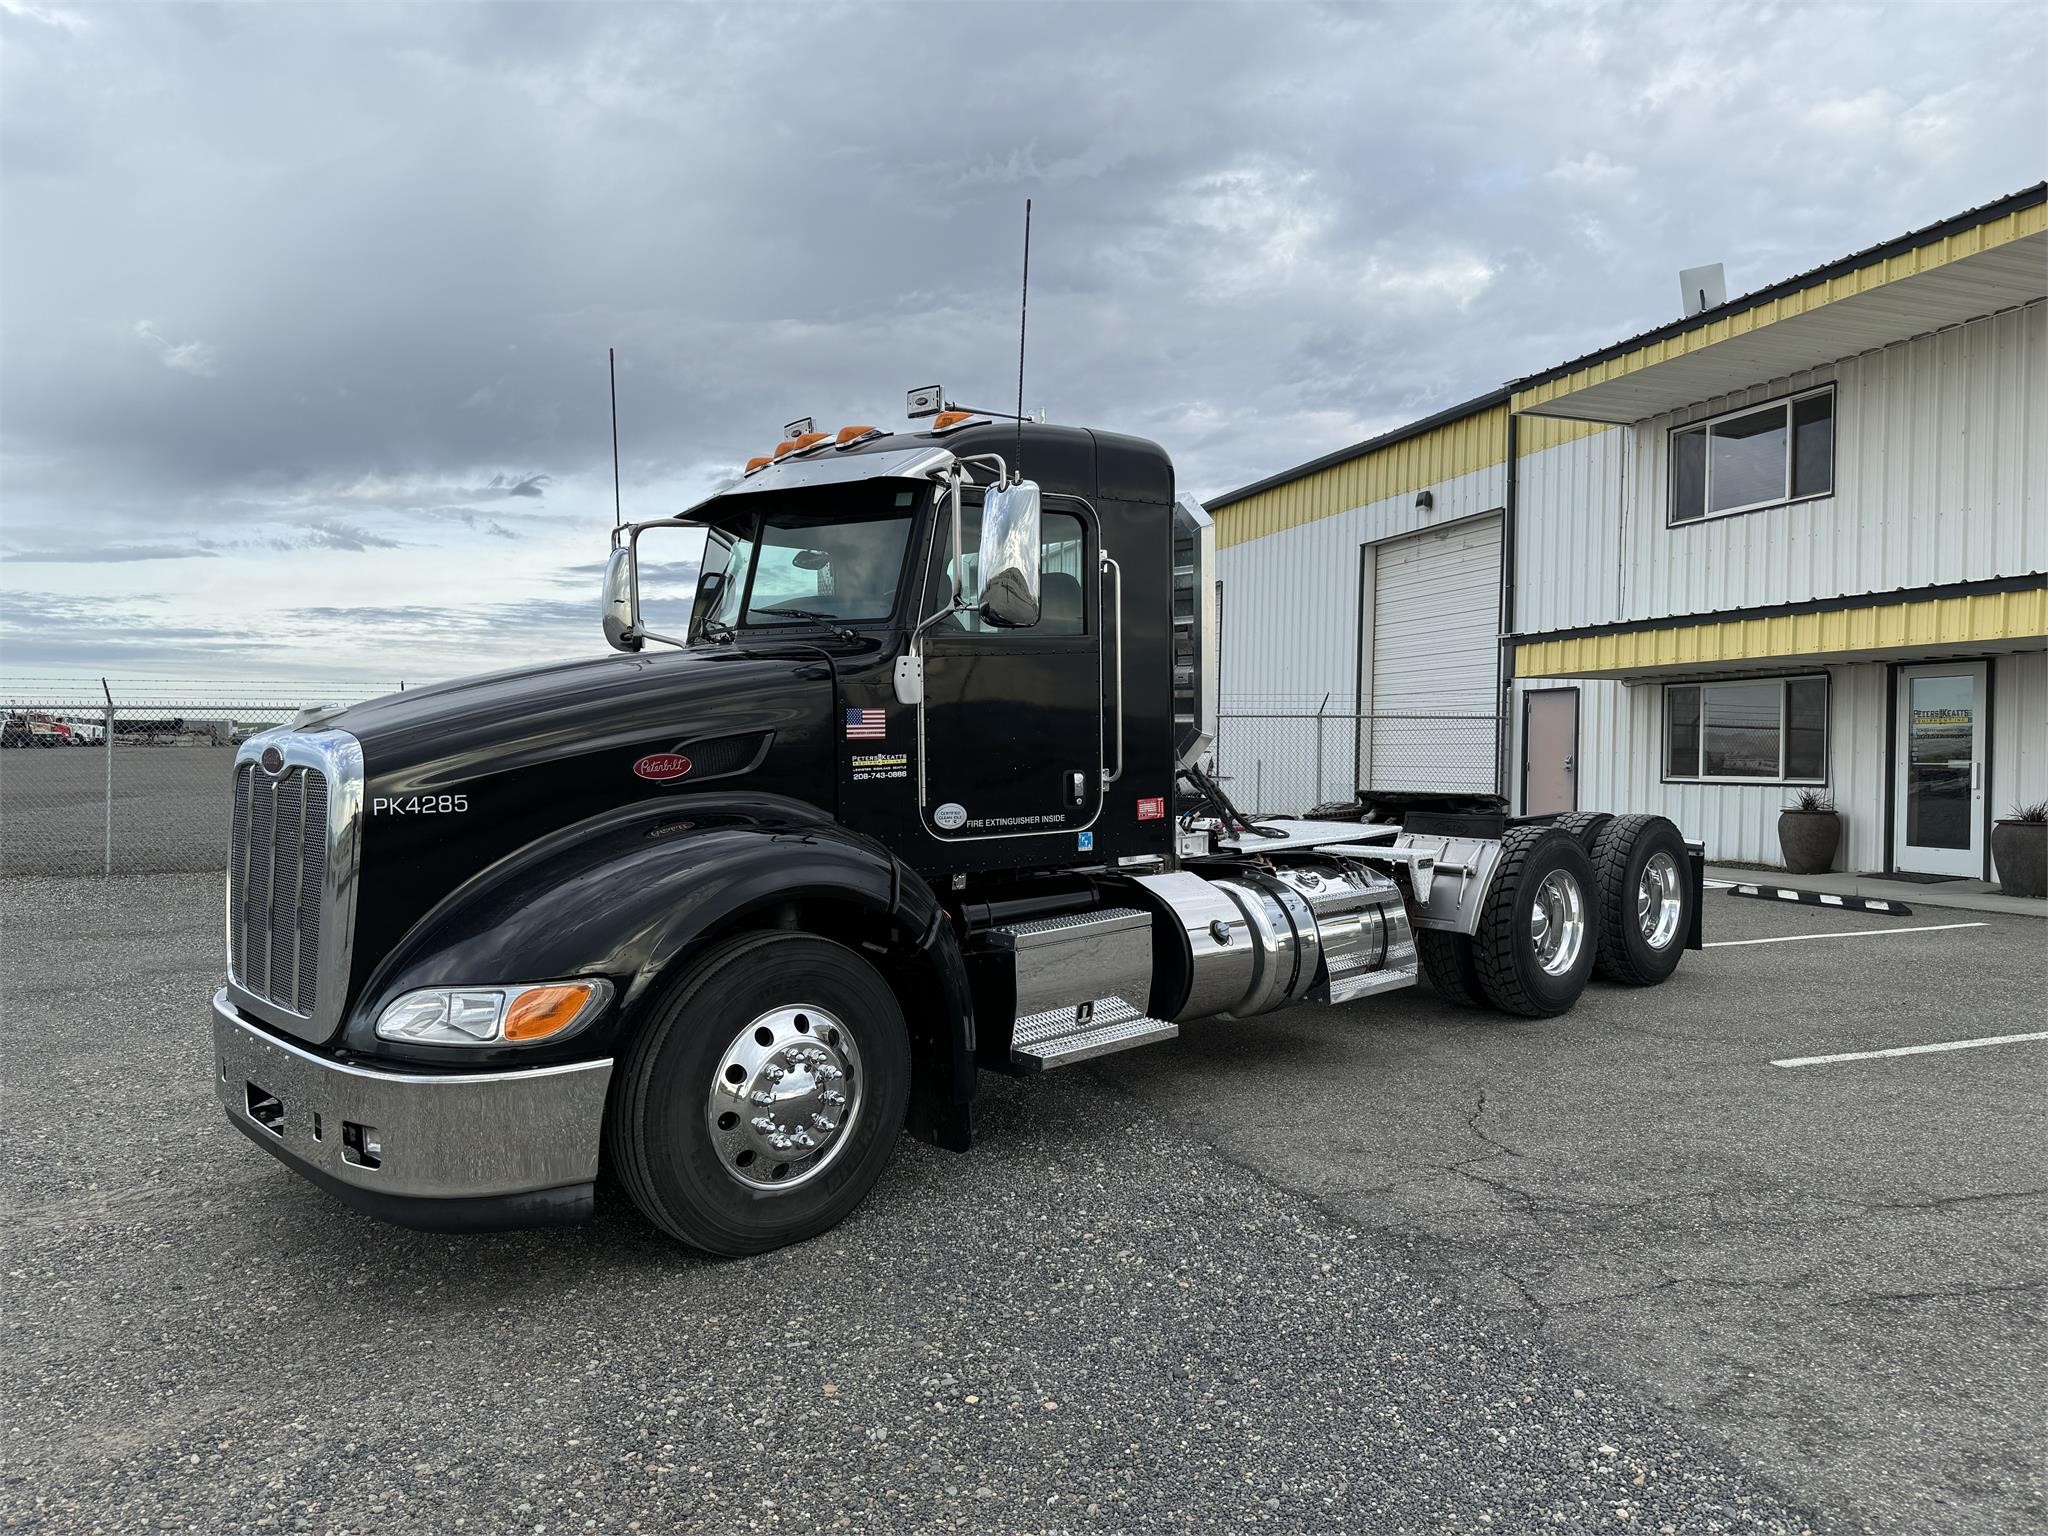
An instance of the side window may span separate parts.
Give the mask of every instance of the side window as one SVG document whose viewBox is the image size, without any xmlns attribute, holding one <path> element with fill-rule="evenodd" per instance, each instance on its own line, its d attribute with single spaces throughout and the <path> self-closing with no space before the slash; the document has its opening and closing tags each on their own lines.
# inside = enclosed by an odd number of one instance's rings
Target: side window
<svg viewBox="0 0 2048 1536">
<path fill-rule="evenodd" d="M 972 613 L 957 613 L 939 627 L 939 633 L 948 629 L 977 634 L 1007 634 L 1040 637 L 1072 637 L 1087 634 L 1086 611 L 1087 548 L 1084 526 L 1075 514 L 1047 509 L 1041 513 L 1041 579 L 1039 624 L 1026 630 L 997 630 Z M 963 576 L 963 587 L 971 594 L 976 580 L 975 562 L 980 539 L 980 505 L 971 503 L 962 508 L 962 539 L 968 551 Z M 951 560 L 936 568 L 927 599 L 933 609 L 947 601 L 953 576 Z M 942 530 L 941 538 L 950 545 L 950 537 Z"/>
</svg>

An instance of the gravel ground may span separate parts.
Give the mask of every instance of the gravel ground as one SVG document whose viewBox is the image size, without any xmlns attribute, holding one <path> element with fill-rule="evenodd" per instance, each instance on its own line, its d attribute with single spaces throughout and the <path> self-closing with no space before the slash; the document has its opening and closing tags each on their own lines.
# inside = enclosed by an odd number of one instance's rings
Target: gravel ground
<svg viewBox="0 0 2048 1536">
<path fill-rule="evenodd" d="M 32 1530 L 1016 1531 L 1804 1531 L 1813 1519 L 1629 1384 L 1637 1363 L 1618 1349 L 1593 1364 L 1532 1334 L 1529 1318 L 1462 1296 L 1385 1232 L 1342 1217 L 1204 1143 L 1215 1127 L 1084 1070 L 989 1084 L 981 1145 L 961 1157 L 906 1142 L 874 1197 L 842 1229 L 792 1251 L 720 1265 L 679 1254 L 613 1201 L 587 1229 L 462 1239 L 412 1234 L 356 1217 L 240 1141 L 211 1100 L 204 1004 L 218 968 L 218 884 L 208 877 L 3 882 L 10 1134 L 0 1145 L 0 1201 L 7 1209 L 2 1522 Z M 1378 1111 L 1331 1129 L 1337 1139 L 1377 1136 Z"/>
</svg>

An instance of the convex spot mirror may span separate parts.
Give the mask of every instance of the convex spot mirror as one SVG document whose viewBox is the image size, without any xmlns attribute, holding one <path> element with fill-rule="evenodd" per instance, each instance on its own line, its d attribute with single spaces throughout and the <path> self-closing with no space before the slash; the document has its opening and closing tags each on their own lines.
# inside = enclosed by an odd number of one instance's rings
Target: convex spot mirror
<svg viewBox="0 0 2048 1536">
<path fill-rule="evenodd" d="M 976 606 L 983 621 L 1000 628 L 1028 628 L 1039 623 L 1041 584 L 1040 489 L 1035 482 L 1023 481 L 1005 488 L 989 489 L 984 496 L 977 575 L 978 587 Z"/>
</svg>

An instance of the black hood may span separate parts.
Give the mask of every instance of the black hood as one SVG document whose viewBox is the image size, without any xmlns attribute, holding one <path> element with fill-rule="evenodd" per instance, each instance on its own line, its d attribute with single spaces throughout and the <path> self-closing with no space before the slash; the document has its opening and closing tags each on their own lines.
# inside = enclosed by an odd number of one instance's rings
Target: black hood
<svg viewBox="0 0 2048 1536">
<path fill-rule="evenodd" d="M 823 654 L 779 648 L 775 654 L 709 648 L 609 656 L 483 676 L 391 695 L 349 708 L 310 727 L 350 732 L 362 746 L 365 774 L 354 968 L 356 982 L 440 900 L 505 857 L 553 832 L 643 802 L 686 802 L 699 791 L 800 800 L 832 811 L 836 789 L 833 681 Z"/>
<path fill-rule="evenodd" d="M 363 747 L 370 789 L 382 795 L 440 793 L 455 784 L 622 747 L 658 752 L 676 747 L 683 740 L 742 730 L 780 730 L 829 710 L 829 671 L 817 654 L 765 656 L 709 648 L 633 655 L 609 655 L 477 676 L 384 696 L 349 708 L 317 726 L 348 731 Z"/>
</svg>

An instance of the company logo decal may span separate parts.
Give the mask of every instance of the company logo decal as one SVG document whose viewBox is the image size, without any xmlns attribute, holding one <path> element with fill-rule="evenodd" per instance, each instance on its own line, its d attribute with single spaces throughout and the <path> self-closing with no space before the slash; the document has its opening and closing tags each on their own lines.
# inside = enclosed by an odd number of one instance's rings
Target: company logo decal
<svg viewBox="0 0 2048 1536">
<path fill-rule="evenodd" d="M 681 754 L 664 753 L 645 756 L 633 764 L 633 772 L 644 779 L 657 782 L 671 781 L 689 774 L 693 766 L 690 758 Z"/>
<path fill-rule="evenodd" d="M 281 751 L 275 746 L 267 746 L 260 757 L 261 765 L 265 771 L 271 774 L 279 774 L 285 765 Z"/>
<path fill-rule="evenodd" d="M 1142 797 L 1136 801 L 1136 819 L 1142 821 L 1161 820 L 1165 818 L 1165 797 Z"/>
</svg>

